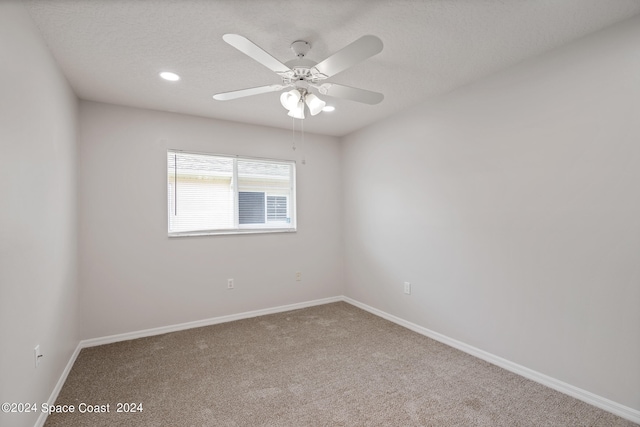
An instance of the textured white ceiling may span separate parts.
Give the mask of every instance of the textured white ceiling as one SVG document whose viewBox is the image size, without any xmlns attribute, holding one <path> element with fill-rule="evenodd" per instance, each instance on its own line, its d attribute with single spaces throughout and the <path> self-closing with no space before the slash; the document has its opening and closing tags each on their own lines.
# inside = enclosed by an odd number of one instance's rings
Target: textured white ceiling
<svg viewBox="0 0 640 427">
<path fill-rule="evenodd" d="M 289 47 L 294 40 L 305 39 L 313 45 L 307 58 L 320 61 L 363 35 L 374 34 L 384 42 L 384 49 L 381 53 L 333 77 L 329 81 L 384 93 L 385 98 L 380 104 L 371 106 L 350 101 L 325 98 L 337 111 L 307 118 L 304 122 L 305 132 L 342 136 L 429 98 L 454 89 L 503 68 L 640 13 L 640 1 L 632 0 L 325 0 L 23 0 L 27 8 L 77 95 L 84 99 L 291 129 L 292 123 L 279 101 L 279 91 L 231 101 L 213 101 L 212 94 L 280 82 L 277 75 L 224 42 L 222 34 L 235 33 L 245 36 L 284 63 L 295 57 Z M 170 83 L 160 79 L 157 74 L 165 69 L 181 74 L 182 81 Z"/>
</svg>

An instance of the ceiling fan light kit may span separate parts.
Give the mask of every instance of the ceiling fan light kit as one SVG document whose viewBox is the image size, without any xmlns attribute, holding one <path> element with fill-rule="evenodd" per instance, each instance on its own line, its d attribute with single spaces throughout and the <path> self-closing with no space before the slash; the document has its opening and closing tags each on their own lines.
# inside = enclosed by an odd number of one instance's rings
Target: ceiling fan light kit
<svg viewBox="0 0 640 427">
<path fill-rule="evenodd" d="M 380 39 L 371 35 L 364 36 L 319 63 L 304 58 L 311 48 L 311 44 L 303 40 L 294 41 L 290 46 L 297 58 L 283 64 L 245 37 L 235 34 L 224 34 L 223 40 L 243 53 L 275 72 L 281 78 L 282 83 L 216 94 L 212 98 L 222 101 L 292 88 L 288 91 L 281 94 L 280 99 L 282 106 L 289 111 L 288 115 L 298 119 L 305 119 L 305 105 L 312 117 L 322 112 L 327 103 L 311 92 L 314 88 L 319 94 L 373 105 L 382 101 L 384 96 L 380 93 L 327 82 L 323 81 L 356 64 L 382 51 L 383 45 Z"/>
<path fill-rule="evenodd" d="M 280 100 L 283 107 L 289 111 L 288 115 L 295 118 L 304 119 L 305 103 L 308 108 L 311 115 L 314 116 L 320 113 L 326 105 L 326 102 L 322 100 L 312 93 L 309 92 L 304 89 L 294 89 L 292 90 L 281 94 Z"/>
</svg>

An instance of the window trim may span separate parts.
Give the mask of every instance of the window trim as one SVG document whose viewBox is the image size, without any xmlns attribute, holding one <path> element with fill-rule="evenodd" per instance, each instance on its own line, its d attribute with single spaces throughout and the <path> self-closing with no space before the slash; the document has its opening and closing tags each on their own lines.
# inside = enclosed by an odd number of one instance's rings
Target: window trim
<svg viewBox="0 0 640 427">
<path fill-rule="evenodd" d="M 167 198 L 165 206 L 167 215 L 166 220 L 168 237 L 172 238 L 177 237 L 186 237 L 220 235 L 266 234 L 277 233 L 293 233 L 297 232 L 297 204 L 296 161 L 287 159 L 278 159 L 236 155 L 208 153 L 204 152 L 167 148 L 165 159 L 171 153 L 181 153 L 226 158 L 234 160 L 233 174 L 234 190 L 234 222 L 235 228 L 231 229 L 213 229 L 189 231 L 169 231 L 171 210 L 169 206 L 168 182 L 165 180 L 165 194 Z M 279 227 L 265 227 L 263 228 L 251 226 L 240 227 L 239 220 L 239 197 L 238 172 L 237 161 L 239 160 L 255 161 L 267 163 L 286 164 L 290 165 L 290 172 L 289 181 L 291 184 L 291 194 L 287 197 L 290 201 L 290 208 L 292 221 L 290 226 L 285 228 Z M 267 192 L 265 192 L 265 209 L 266 211 L 266 206 Z M 166 176 L 168 179 L 168 170 L 166 170 Z M 267 215 L 265 211 L 265 220 Z"/>
</svg>

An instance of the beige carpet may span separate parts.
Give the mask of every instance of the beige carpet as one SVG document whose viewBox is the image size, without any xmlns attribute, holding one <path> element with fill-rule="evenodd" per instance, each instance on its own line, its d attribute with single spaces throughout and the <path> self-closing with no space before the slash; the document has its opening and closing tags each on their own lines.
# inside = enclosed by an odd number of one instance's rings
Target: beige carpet
<svg viewBox="0 0 640 427">
<path fill-rule="evenodd" d="M 346 303 L 340 302 L 305 309 L 85 349 L 80 354 L 57 400 L 56 404 L 110 405 L 110 412 L 98 414 L 53 414 L 47 419 L 47 426 L 358 426 L 631 426 L 635 424 L 497 367 L 363 311 Z M 129 414 L 115 412 L 117 402 L 142 403 L 143 412 Z"/>
</svg>

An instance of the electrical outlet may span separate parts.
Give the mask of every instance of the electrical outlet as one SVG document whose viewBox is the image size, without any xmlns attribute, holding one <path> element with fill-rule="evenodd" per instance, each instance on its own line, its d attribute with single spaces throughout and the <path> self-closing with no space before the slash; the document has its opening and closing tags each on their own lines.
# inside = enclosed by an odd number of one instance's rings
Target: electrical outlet
<svg viewBox="0 0 640 427">
<path fill-rule="evenodd" d="M 227 284 L 227 289 L 234 289 L 234 279 L 230 278 L 232 279 L 228 279 Z"/>
<path fill-rule="evenodd" d="M 301 281 L 301 272 L 297 272 L 296 275 L 296 281 Z"/>
<path fill-rule="evenodd" d="M 36 345 L 35 349 L 34 347 L 34 358 L 35 368 L 39 368 L 38 367 L 43 356 L 40 350 L 40 346 L 39 345 Z"/>
<path fill-rule="evenodd" d="M 404 294 L 408 294 L 407 295 L 411 294 L 411 283 L 409 282 L 404 282 Z"/>
</svg>

